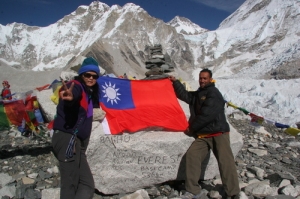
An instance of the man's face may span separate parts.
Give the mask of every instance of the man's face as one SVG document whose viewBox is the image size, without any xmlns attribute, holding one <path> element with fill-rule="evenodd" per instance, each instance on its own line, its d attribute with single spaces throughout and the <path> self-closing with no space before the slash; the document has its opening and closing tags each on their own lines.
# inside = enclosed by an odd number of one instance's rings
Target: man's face
<svg viewBox="0 0 300 199">
<path fill-rule="evenodd" d="M 211 82 L 212 78 L 211 78 L 209 73 L 207 72 L 201 72 L 199 75 L 199 84 L 201 88 L 203 88 Z"/>
</svg>

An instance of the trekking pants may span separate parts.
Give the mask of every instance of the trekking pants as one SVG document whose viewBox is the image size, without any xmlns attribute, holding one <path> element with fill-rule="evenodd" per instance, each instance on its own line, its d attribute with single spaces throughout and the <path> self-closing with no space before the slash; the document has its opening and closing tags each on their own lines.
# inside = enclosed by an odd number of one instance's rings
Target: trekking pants
<svg viewBox="0 0 300 199">
<path fill-rule="evenodd" d="M 197 138 L 192 144 L 188 150 L 186 154 L 186 173 L 185 188 L 189 193 L 197 194 L 202 190 L 198 183 L 200 179 L 201 171 L 201 164 L 206 157 L 210 149 L 212 150 L 217 160 L 221 177 L 222 183 L 227 196 L 231 196 L 239 194 L 240 190 L 237 172 L 232 151 L 230 146 L 229 133 L 224 133 L 218 136 L 207 138 Z"/>
<path fill-rule="evenodd" d="M 68 159 L 65 158 L 66 151 L 70 140 L 72 136 L 71 134 L 56 130 L 53 135 L 52 139 L 52 143 L 54 154 L 59 162 L 59 166 L 61 181 L 60 199 L 92 199 L 95 191 L 94 184 L 94 180 L 90 169 L 87 160 L 85 153 L 89 142 L 89 138 L 83 141 L 77 138 L 76 137 L 75 149 L 75 153 L 72 158 Z"/>
</svg>

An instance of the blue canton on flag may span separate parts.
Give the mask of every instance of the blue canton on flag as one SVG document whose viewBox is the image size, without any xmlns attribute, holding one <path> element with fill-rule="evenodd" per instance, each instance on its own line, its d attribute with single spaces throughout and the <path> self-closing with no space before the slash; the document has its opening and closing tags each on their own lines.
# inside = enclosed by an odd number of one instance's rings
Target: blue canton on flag
<svg viewBox="0 0 300 199">
<path fill-rule="evenodd" d="M 126 79 L 121 79 L 109 77 L 105 77 L 103 76 L 99 78 L 98 77 L 97 83 L 98 81 L 100 91 L 99 95 L 99 101 L 103 103 L 107 108 L 116 109 L 131 109 L 135 108 L 132 96 L 130 80 Z"/>
</svg>

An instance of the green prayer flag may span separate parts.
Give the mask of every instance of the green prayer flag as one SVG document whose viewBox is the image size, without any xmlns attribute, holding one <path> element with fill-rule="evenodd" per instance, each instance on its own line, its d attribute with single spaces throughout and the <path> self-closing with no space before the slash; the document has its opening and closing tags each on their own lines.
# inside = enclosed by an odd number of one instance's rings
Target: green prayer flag
<svg viewBox="0 0 300 199">
<path fill-rule="evenodd" d="M 241 110 L 245 115 L 248 115 L 250 112 L 243 108 L 238 107 L 237 109 Z"/>
<path fill-rule="evenodd" d="M 4 106 L 2 105 L 4 104 L 0 104 L 0 128 L 9 127 L 10 127 L 10 123 L 6 115 Z"/>
</svg>

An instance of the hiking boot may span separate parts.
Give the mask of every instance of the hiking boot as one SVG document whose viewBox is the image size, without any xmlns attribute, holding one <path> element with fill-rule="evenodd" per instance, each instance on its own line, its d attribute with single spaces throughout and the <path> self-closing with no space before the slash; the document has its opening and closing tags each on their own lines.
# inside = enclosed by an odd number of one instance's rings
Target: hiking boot
<svg viewBox="0 0 300 199">
<path fill-rule="evenodd" d="M 193 198 L 195 195 L 187 191 L 184 193 L 184 194 L 179 197 L 179 198 L 184 199 L 193 199 Z"/>
<path fill-rule="evenodd" d="M 239 195 L 234 195 L 232 196 L 227 196 L 226 199 L 239 199 Z"/>
<path fill-rule="evenodd" d="M 205 191 L 201 190 L 199 194 L 195 195 L 191 193 L 186 191 L 185 194 L 181 195 L 180 198 L 185 199 L 199 199 L 203 198 L 201 199 L 207 198 L 206 194 L 207 194 Z"/>
</svg>

